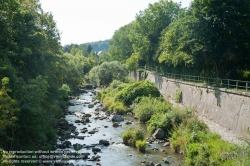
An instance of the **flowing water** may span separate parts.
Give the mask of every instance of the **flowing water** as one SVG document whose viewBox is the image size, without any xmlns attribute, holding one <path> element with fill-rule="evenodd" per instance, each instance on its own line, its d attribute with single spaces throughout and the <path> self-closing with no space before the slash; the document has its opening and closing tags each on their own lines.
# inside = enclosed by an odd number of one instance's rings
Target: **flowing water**
<svg viewBox="0 0 250 166">
<path fill-rule="evenodd" d="M 106 119 L 101 120 L 94 118 L 96 115 L 96 108 L 100 108 L 100 103 L 96 104 L 93 108 L 88 108 L 88 103 L 93 103 L 93 94 L 90 92 L 81 94 L 77 100 L 70 100 L 71 103 L 74 103 L 74 106 L 69 106 L 68 108 L 69 114 L 65 116 L 66 121 L 70 124 L 72 124 L 77 128 L 74 130 L 79 132 L 79 136 L 85 136 L 84 140 L 73 138 L 68 139 L 71 143 L 73 145 L 77 143 L 85 146 L 77 152 L 82 153 L 91 153 L 88 157 L 89 159 L 69 160 L 68 162 L 78 166 L 85 165 L 100 165 L 107 166 L 111 165 L 116 166 L 133 166 L 142 165 L 141 162 L 146 161 L 146 162 L 151 161 L 155 163 L 161 163 L 161 165 L 182 165 L 183 161 L 183 156 L 175 154 L 169 147 L 162 147 L 163 143 L 157 143 L 147 144 L 146 152 L 144 153 L 139 152 L 136 148 L 125 146 L 122 142 L 121 136 L 127 127 L 132 126 L 136 126 L 141 128 L 145 133 L 146 137 L 150 137 L 149 133 L 147 133 L 145 124 L 140 124 L 138 121 L 134 120 L 132 116 L 125 116 L 125 121 L 121 122 L 119 127 L 113 127 L 112 122 Z M 80 120 L 83 113 L 93 115 L 89 118 L 91 122 L 86 124 L 79 123 L 75 123 L 76 120 Z M 98 145 L 100 139 L 107 140 L 111 143 L 109 146 Z M 81 133 L 80 130 L 87 127 L 88 131 L 94 130 L 98 131 L 93 134 Z M 92 145 L 102 150 L 96 154 L 92 153 L 92 148 L 87 146 L 92 146 Z M 99 161 L 88 161 L 94 156 L 99 156 Z M 64 149 L 63 150 L 75 151 L 72 145 L 71 147 Z M 105 116 L 105 112 L 99 111 L 98 110 L 99 116 Z M 129 125 L 125 124 L 128 120 L 133 122 Z M 163 159 L 168 160 L 170 164 L 166 164 Z M 58 144 L 62 143 L 66 140 L 62 141 L 58 140 Z M 111 120 L 112 115 L 107 117 Z M 56 150 L 62 150 L 61 148 Z"/>
</svg>

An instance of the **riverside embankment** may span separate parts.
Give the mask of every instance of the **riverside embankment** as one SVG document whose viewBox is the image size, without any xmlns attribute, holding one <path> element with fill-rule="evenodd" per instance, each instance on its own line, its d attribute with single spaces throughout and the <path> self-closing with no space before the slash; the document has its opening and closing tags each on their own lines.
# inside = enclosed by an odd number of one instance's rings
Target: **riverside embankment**
<svg viewBox="0 0 250 166">
<path fill-rule="evenodd" d="M 227 140 L 234 143 L 242 142 L 237 137 L 249 137 L 247 131 L 250 127 L 250 94 L 248 93 L 235 92 L 224 88 L 218 88 L 214 87 L 195 84 L 190 83 L 179 80 L 164 77 L 156 73 L 151 72 L 147 70 L 147 75 L 146 79 L 154 83 L 165 98 L 182 107 L 189 107 L 195 109 L 195 114 L 209 126 L 211 130 L 221 135 L 223 139 Z M 181 98 L 180 103 L 173 102 L 175 97 L 177 88 L 181 93 Z M 139 72 L 133 71 L 130 76 L 134 79 L 139 80 L 140 76 Z"/>
<path fill-rule="evenodd" d="M 95 99 L 94 96 L 96 92 L 95 90 L 83 90 L 85 91 L 78 96 L 72 97 L 72 100 L 69 101 L 70 105 L 65 111 L 65 115 L 60 120 L 58 130 L 59 135 L 57 145 L 57 150 L 62 151 L 70 151 L 71 153 L 76 152 L 82 155 L 77 159 L 72 158 L 67 160 L 67 162 L 76 165 L 117 165 L 121 166 L 136 165 L 140 165 L 143 163 L 151 161 L 155 163 L 159 163 L 162 165 L 167 165 L 165 162 L 169 163 L 168 165 L 177 165 L 183 161 L 183 155 L 176 154 L 171 150 L 169 146 L 163 146 L 165 142 L 159 142 L 155 141 L 147 144 L 146 151 L 145 153 L 138 152 L 138 150 L 134 148 L 126 146 L 122 143 L 121 134 L 130 126 L 136 126 L 144 131 L 146 137 L 150 138 L 152 136 L 147 132 L 145 124 L 138 123 L 131 114 L 124 116 L 123 115 L 124 121 L 116 122 L 112 121 L 113 115 L 103 109 L 100 101 Z"/>
</svg>

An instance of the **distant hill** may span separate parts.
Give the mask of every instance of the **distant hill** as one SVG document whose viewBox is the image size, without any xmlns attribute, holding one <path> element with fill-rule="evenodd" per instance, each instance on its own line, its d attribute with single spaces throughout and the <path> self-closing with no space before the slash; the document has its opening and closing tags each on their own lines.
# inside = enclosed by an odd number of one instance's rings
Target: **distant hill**
<svg viewBox="0 0 250 166">
<path fill-rule="evenodd" d="M 91 45 L 95 52 L 103 51 L 104 50 L 108 51 L 109 45 L 109 39 L 102 41 L 98 41 L 94 42 L 84 43 L 84 45 L 85 45 L 88 46 L 86 45 Z"/>
</svg>

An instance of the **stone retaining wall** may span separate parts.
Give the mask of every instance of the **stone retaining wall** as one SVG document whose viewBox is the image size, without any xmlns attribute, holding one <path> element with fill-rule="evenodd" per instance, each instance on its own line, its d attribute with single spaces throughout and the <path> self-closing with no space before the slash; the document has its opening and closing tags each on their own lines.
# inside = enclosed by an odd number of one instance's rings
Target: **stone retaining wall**
<svg viewBox="0 0 250 166">
<path fill-rule="evenodd" d="M 194 108 L 196 114 L 205 117 L 230 130 L 234 132 L 240 136 L 246 135 L 246 131 L 250 128 L 250 93 L 244 93 L 229 91 L 225 89 L 212 87 L 208 86 L 199 85 L 195 85 L 190 83 L 172 79 L 166 78 L 151 72 L 148 72 L 146 79 L 151 81 L 155 83 L 162 95 L 166 98 L 170 98 L 174 99 L 176 95 L 176 91 L 178 88 L 181 92 L 181 102 L 185 107 L 189 107 Z M 131 77 L 138 80 L 138 73 L 132 72 Z M 137 77 L 133 77 L 135 74 Z"/>
</svg>

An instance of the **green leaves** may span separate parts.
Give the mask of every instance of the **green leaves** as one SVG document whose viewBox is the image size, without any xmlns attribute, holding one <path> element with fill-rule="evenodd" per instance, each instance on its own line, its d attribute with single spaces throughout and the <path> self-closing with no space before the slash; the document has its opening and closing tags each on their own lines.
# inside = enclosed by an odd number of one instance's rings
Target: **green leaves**
<svg viewBox="0 0 250 166">
<path fill-rule="evenodd" d="M 135 33 L 133 40 L 133 47 L 134 51 L 140 55 L 140 59 L 148 63 L 152 64 L 154 54 L 156 53 L 158 46 L 159 42 L 159 38 L 161 35 L 162 30 L 166 28 L 174 19 L 177 15 L 179 10 L 180 10 L 180 4 L 175 3 L 171 1 L 164 0 L 160 0 L 160 1 L 153 4 L 150 4 L 148 8 L 143 11 L 142 11 L 136 16 Z"/>
<path fill-rule="evenodd" d="M 8 94 L 11 90 L 6 87 L 9 83 L 9 79 L 8 77 L 4 77 L 2 80 L 2 87 L 0 93 L 0 131 L 3 130 L 3 131 L 8 127 L 12 126 L 17 119 L 16 114 L 19 110 L 16 106 L 17 102 L 17 101 L 11 98 Z"/>
<path fill-rule="evenodd" d="M 116 96 L 116 101 L 120 101 L 124 103 L 126 106 L 130 106 L 136 98 L 146 96 L 159 97 L 160 95 L 160 93 L 157 88 L 154 84 L 148 81 L 139 81 L 141 82 L 136 82 L 131 84 L 127 86 L 121 91 L 118 92 Z"/>
<path fill-rule="evenodd" d="M 89 78 L 90 82 L 96 85 L 101 86 L 106 86 L 108 85 L 114 80 L 124 81 L 128 74 L 128 72 L 125 66 L 126 65 L 124 65 L 117 61 L 114 61 L 110 62 L 105 62 L 100 65 L 95 67 L 90 70 L 89 74 Z"/>
<path fill-rule="evenodd" d="M 130 38 L 131 32 L 133 29 L 134 22 L 131 23 L 126 25 L 125 25 L 115 32 L 110 42 L 109 52 L 108 52 L 112 61 L 117 61 L 124 62 L 130 57 L 133 52 L 132 43 Z"/>
</svg>

